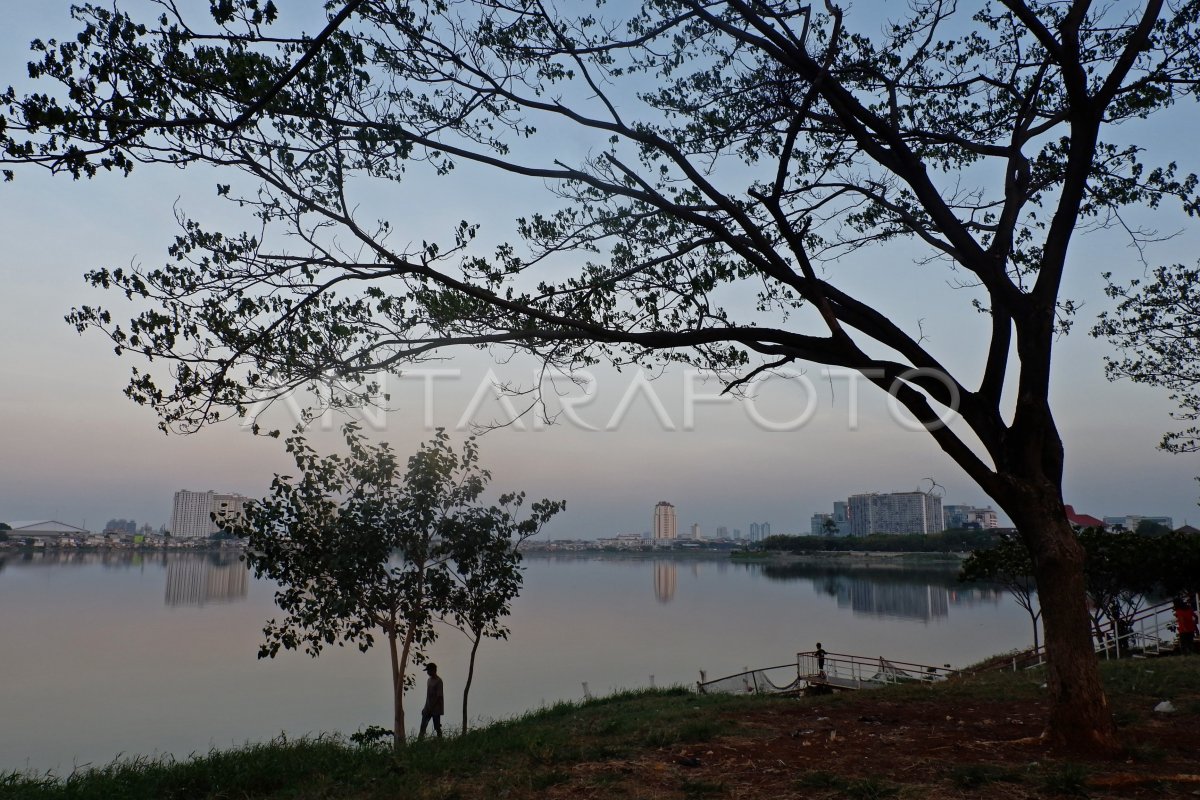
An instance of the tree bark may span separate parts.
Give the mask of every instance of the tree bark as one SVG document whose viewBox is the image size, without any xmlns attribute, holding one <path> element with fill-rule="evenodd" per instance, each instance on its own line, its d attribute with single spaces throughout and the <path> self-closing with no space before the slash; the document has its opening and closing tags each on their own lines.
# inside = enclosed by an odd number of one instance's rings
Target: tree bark
<svg viewBox="0 0 1200 800">
<path fill-rule="evenodd" d="M 1059 749 L 1109 756 L 1118 754 L 1120 749 L 1115 726 L 1100 677 L 1099 664 L 1092 645 L 1083 574 L 1084 552 L 1069 524 L 1060 500 L 1050 500 L 1010 512 L 1031 552 L 1041 605 L 1047 661 L 1047 684 L 1050 706 L 1048 725 L 1044 737 L 1049 745 Z"/>
<path fill-rule="evenodd" d="M 469 662 L 469 668 L 465 683 L 463 692 L 462 713 L 462 725 L 461 729 L 462 733 L 466 733 L 468 726 L 468 698 L 473 678 L 476 655 L 481 639 L 481 634 L 477 632 L 472 632 L 475 634 L 471 650 Z"/>
<path fill-rule="evenodd" d="M 413 631 L 410 625 L 405 635 L 401 654 L 399 671 L 394 687 L 395 720 L 397 735 L 397 748 L 404 743 L 406 736 L 405 725 L 405 717 L 403 701 L 404 691 L 404 681 L 413 641 Z"/>
<path fill-rule="evenodd" d="M 393 678 L 394 722 L 394 750 L 400 751 L 406 740 L 405 717 L 403 701 L 404 691 L 404 680 L 411 649 L 413 637 L 412 627 L 408 626 L 404 638 L 401 652 L 397 657 L 395 633 L 390 633 L 389 638 L 391 647 Z"/>
</svg>

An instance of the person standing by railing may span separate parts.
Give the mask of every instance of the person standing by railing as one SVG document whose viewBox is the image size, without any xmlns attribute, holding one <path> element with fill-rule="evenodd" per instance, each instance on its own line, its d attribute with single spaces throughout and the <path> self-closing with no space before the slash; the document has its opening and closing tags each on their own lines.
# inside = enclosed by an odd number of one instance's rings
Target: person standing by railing
<svg viewBox="0 0 1200 800">
<path fill-rule="evenodd" d="M 1179 652 L 1183 655 L 1191 655 L 1194 651 L 1194 642 L 1198 624 L 1197 612 L 1183 598 L 1176 598 L 1174 602 L 1174 612 L 1176 620 L 1176 627 L 1179 638 Z"/>
</svg>

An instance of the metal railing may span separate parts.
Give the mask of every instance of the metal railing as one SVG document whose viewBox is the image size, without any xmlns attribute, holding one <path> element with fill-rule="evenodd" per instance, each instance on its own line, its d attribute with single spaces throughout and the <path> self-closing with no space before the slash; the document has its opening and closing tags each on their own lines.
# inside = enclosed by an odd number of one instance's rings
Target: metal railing
<svg viewBox="0 0 1200 800">
<path fill-rule="evenodd" d="M 797 653 L 798 670 L 812 683 L 844 688 L 875 688 L 882 686 L 903 683 L 943 681 L 957 672 L 948 665 L 938 666 L 887 659 L 881 656 L 875 657 L 825 652 L 819 655 L 815 650 Z"/>
<path fill-rule="evenodd" d="M 797 662 L 756 669 L 747 668 L 741 672 L 715 679 L 710 680 L 704 670 L 700 670 L 700 679 L 697 683 L 697 689 L 702 693 L 784 693 L 801 690 L 807 685 L 799 671 Z"/>
<path fill-rule="evenodd" d="M 836 653 L 798 652 L 795 663 L 757 669 L 747 669 L 742 672 L 711 680 L 701 671 L 697 687 L 700 692 L 761 693 L 783 693 L 800 691 L 810 686 L 824 686 L 839 689 L 861 690 L 905 683 L 930 683 L 943 681 L 957 672 L 947 665 L 937 666 L 890 660 L 885 658 Z"/>
<path fill-rule="evenodd" d="M 1174 650 L 1176 646 L 1174 609 L 1172 600 L 1167 600 L 1138 611 L 1134 616 L 1123 622 L 1127 627 L 1118 634 L 1116 623 L 1109 621 L 1095 631 L 1098 640 L 1096 653 L 1104 653 L 1106 658 L 1116 658 L 1136 651 L 1143 655 L 1158 655 L 1165 651 Z"/>
<path fill-rule="evenodd" d="M 1093 627 L 1094 651 L 1108 659 L 1131 655 L 1154 656 L 1175 650 L 1177 644 L 1172 600 L 1165 600 L 1142 609 L 1129 618 L 1122 621 L 1123 628 L 1118 632 L 1117 622 L 1110 620 Z M 1013 655 L 1010 669 L 1031 669 L 1046 664 L 1045 645 Z M 1009 668 L 1007 664 L 1001 664 L 1000 668 Z"/>
</svg>

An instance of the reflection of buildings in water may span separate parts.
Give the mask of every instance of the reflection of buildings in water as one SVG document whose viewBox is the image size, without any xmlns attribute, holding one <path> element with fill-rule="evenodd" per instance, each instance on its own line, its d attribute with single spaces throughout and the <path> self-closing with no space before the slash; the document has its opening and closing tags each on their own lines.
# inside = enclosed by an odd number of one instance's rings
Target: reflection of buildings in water
<svg viewBox="0 0 1200 800">
<path fill-rule="evenodd" d="M 839 607 L 849 607 L 855 612 L 926 620 L 948 617 L 949 612 L 949 591 L 942 587 L 921 583 L 882 582 L 855 576 L 838 576 L 833 582 Z"/>
<path fill-rule="evenodd" d="M 949 598 L 952 605 L 959 605 L 971 607 L 986 605 L 997 605 L 1008 596 L 1007 591 L 1002 589 L 986 586 L 978 586 L 976 587 L 955 589 L 949 591 Z"/>
<path fill-rule="evenodd" d="M 208 603 L 233 601 L 247 597 L 250 570 L 240 561 L 224 562 L 204 557 L 181 557 L 168 560 L 165 600 L 167 606 L 203 606 Z"/>
<path fill-rule="evenodd" d="M 657 561 L 653 563 L 654 577 L 654 588 L 656 599 L 661 603 L 669 603 L 674 597 L 677 586 L 677 567 L 673 561 Z"/>
<path fill-rule="evenodd" d="M 862 568 L 840 568 L 801 562 L 789 564 L 745 564 L 745 569 L 760 573 L 769 580 L 794 581 L 810 581 L 816 590 L 837 600 L 838 606 L 851 608 L 853 612 L 925 620 L 948 617 L 950 606 L 999 605 L 1007 595 L 1000 587 L 988 584 L 965 587 L 957 581 L 957 570 L 911 568 L 891 565 Z"/>
</svg>

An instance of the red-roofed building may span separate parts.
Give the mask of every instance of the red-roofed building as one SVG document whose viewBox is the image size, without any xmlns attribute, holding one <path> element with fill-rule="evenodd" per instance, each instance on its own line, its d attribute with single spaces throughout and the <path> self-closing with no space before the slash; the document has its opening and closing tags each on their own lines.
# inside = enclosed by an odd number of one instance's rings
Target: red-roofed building
<svg viewBox="0 0 1200 800">
<path fill-rule="evenodd" d="M 1073 527 L 1078 528 L 1098 527 L 1103 528 L 1105 527 L 1103 520 L 1090 515 L 1076 513 L 1072 505 L 1065 505 L 1066 514 L 1069 522 Z"/>
</svg>

